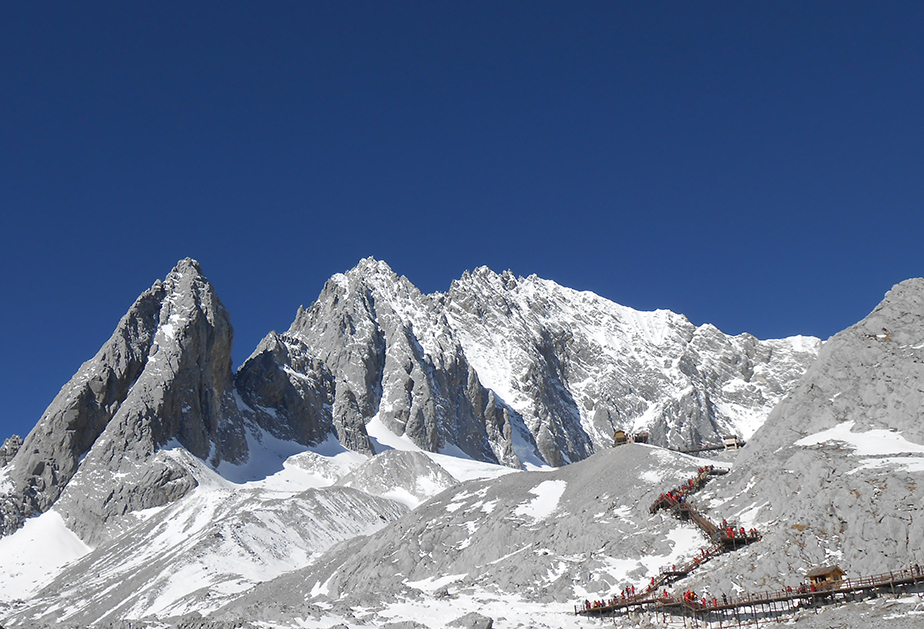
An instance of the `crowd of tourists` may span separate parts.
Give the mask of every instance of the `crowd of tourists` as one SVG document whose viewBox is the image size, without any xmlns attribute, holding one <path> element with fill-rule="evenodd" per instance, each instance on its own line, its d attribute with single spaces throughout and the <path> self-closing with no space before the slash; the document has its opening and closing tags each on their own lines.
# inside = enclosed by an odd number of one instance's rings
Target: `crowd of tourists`
<svg viewBox="0 0 924 629">
<path fill-rule="evenodd" d="M 671 508 L 677 505 L 684 503 L 687 495 L 702 488 L 709 479 L 715 473 L 715 467 L 712 465 L 699 468 L 696 476 L 686 480 L 677 488 L 664 493 L 660 494 L 658 499 L 650 508 L 650 513 L 654 514 L 658 510 L 664 508 Z"/>
</svg>

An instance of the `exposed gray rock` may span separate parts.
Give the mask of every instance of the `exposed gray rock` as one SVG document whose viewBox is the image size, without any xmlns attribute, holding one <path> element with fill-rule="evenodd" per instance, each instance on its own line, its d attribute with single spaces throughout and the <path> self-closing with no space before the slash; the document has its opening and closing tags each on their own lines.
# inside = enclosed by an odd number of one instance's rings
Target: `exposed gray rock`
<svg viewBox="0 0 924 629">
<path fill-rule="evenodd" d="M 300 309 L 291 327 L 282 339 L 290 351 L 303 347 L 319 359 L 335 381 L 331 421 L 341 443 L 354 450 L 375 453 L 365 426 L 374 415 L 395 434 L 408 436 L 416 445 L 433 452 L 452 445 L 478 460 L 521 466 L 513 444 L 516 415 L 493 394 L 482 386 L 434 301 L 421 293 L 405 278 L 397 276 L 386 264 L 368 259 L 346 274 L 336 276 L 326 283 L 316 303 L 307 309 Z M 309 375 L 280 351 L 274 357 L 280 368 L 296 377 Z M 523 425 L 519 431 L 526 451 L 534 450 L 531 436 Z"/>
<path fill-rule="evenodd" d="M 493 625 L 493 620 L 476 612 L 471 612 L 450 622 L 447 626 L 450 627 L 459 627 L 465 629 L 492 629 Z"/>
<path fill-rule="evenodd" d="M 279 439 L 294 441 L 306 445 L 314 445 L 324 440 L 333 429 L 332 406 L 334 395 L 334 379 L 321 361 L 310 354 L 306 346 L 295 339 L 284 339 L 272 331 L 259 345 L 238 371 L 235 381 L 236 387 L 245 403 L 249 406 L 256 423 Z"/>
<path fill-rule="evenodd" d="M 140 296 L 96 356 L 84 364 L 53 401 L 10 463 L 9 477 L 15 489 L 4 504 L 2 529 L 5 534 L 18 527 L 23 517 L 44 511 L 58 500 L 69 527 L 93 544 L 110 534 L 99 527 L 111 518 L 175 500 L 197 484 L 185 471 L 155 453 L 172 439 L 202 459 L 239 461 L 247 457 L 242 421 L 232 395 L 230 353 L 233 333 L 227 313 L 196 262 L 186 258 L 164 279 Z"/>
<path fill-rule="evenodd" d="M 0 448 L 0 468 L 4 467 L 8 463 L 9 463 L 19 450 L 23 443 L 22 438 L 17 435 L 13 435 L 6 439 Z"/>
</svg>

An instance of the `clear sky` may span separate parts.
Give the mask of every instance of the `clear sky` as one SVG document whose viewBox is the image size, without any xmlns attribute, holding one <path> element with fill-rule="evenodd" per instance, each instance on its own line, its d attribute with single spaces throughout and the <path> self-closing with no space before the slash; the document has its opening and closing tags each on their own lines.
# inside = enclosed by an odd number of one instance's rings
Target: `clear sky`
<svg viewBox="0 0 924 629">
<path fill-rule="evenodd" d="M 0 3 L 0 437 L 28 432 L 62 385 L 101 347 L 135 298 L 186 256 L 197 258 L 232 316 L 236 367 L 268 331 L 287 329 L 299 305 L 314 302 L 326 279 L 370 255 L 385 261 L 425 292 L 443 291 L 467 269 L 483 266 L 546 278 L 639 309 L 667 308 L 732 334 L 748 332 L 765 339 L 805 333 L 826 338 L 866 316 L 893 284 L 924 271 L 924 2 L 493 2 L 41 2 Z"/>
</svg>

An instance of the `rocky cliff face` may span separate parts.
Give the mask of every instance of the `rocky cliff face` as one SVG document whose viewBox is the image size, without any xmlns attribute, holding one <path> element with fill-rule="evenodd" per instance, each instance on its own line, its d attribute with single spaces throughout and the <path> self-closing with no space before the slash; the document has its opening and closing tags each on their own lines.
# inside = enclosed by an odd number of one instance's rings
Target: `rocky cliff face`
<svg viewBox="0 0 924 629">
<path fill-rule="evenodd" d="M 137 299 L 102 349 L 62 389 L 10 462 L 5 474 L 14 487 L 3 506 L 2 528 L 5 533 L 18 528 L 23 518 L 44 511 L 57 502 L 69 526 L 91 543 L 99 533 L 99 526 L 117 516 L 177 499 L 196 484 L 181 468 L 157 455 L 157 449 L 174 440 L 200 458 L 239 460 L 247 455 L 240 417 L 233 402 L 230 349 L 233 335 L 228 315 L 195 260 L 181 261 L 163 282 L 158 281 Z"/>
<path fill-rule="evenodd" d="M 480 382 L 441 311 L 439 301 L 420 293 L 407 279 L 394 274 L 386 264 L 369 259 L 361 262 L 354 270 L 330 279 L 311 308 L 300 309 L 290 329 L 283 335 L 270 334 L 242 367 L 237 380 L 243 397 L 284 417 L 283 424 L 315 424 L 315 441 L 330 426 L 342 444 L 358 452 L 376 453 L 365 426 L 374 417 L 397 435 L 404 435 L 423 449 L 433 452 L 455 447 L 474 459 L 520 467 L 522 456 L 538 459 L 532 437 L 517 416 Z M 268 379 L 282 383 L 273 392 L 254 394 L 250 387 Z M 293 405 L 284 400 L 281 391 L 296 391 L 301 411 L 293 412 Z M 273 353 L 260 348 L 275 347 Z M 515 451 L 520 441 L 520 457 Z"/>
<path fill-rule="evenodd" d="M 724 433 L 748 437 L 816 355 L 820 344 L 817 338 L 799 337 L 776 341 L 760 341 L 746 334 L 731 338 L 710 325 L 696 327 L 683 316 L 667 311 L 641 312 L 617 305 L 592 293 L 575 291 L 533 276 L 523 279 L 481 268 L 454 283 L 443 299 L 448 319 L 482 382 L 522 415 L 547 461 L 557 464 L 581 459 L 598 447 L 610 445 L 614 430 L 649 431 L 653 443 L 673 447 L 691 447 L 719 443 Z"/>
<path fill-rule="evenodd" d="M 320 426 L 332 425 L 342 443 L 359 451 L 374 451 L 364 427 L 373 417 L 428 451 L 455 446 L 471 457 L 518 467 L 527 461 L 560 465 L 586 458 L 598 448 L 610 445 L 615 429 L 650 433 L 654 444 L 687 448 L 719 443 L 726 433 L 748 438 L 817 354 L 821 341 L 808 337 L 763 341 L 746 334 L 731 338 L 710 325 L 696 327 L 684 317 L 664 310 L 646 314 L 535 277 L 519 278 L 481 268 L 453 283 L 447 294 L 424 295 L 381 262 L 368 259 L 349 272 L 330 279 L 315 305 L 300 311 L 287 334 L 270 336 L 260 344 L 280 348 L 272 353 L 259 350 L 242 369 L 238 382 L 266 380 L 269 372 L 293 389 L 321 382 L 331 408 L 315 413 Z M 291 403 L 280 401 L 279 393 L 262 397 L 259 404 L 291 418 Z M 315 356 L 321 365 L 298 364 L 287 356 Z"/>
<path fill-rule="evenodd" d="M 0 448 L 0 468 L 6 466 L 13 458 L 16 455 L 23 443 L 22 438 L 17 435 L 13 435 L 5 440 L 3 444 Z"/>
</svg>

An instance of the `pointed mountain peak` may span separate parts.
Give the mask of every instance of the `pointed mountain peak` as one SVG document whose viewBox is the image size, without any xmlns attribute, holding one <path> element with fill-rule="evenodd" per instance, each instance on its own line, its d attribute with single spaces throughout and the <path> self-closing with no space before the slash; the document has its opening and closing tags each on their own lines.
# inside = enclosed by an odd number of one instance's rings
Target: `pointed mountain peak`
<svg viewBox="0 0 924 629">
<path fill-rule="evenodd" d="M 149 458 L 163 445 L 175 441 L 203 460 L 240 459 L 247 450 L 229 407 L 232 330 L 228 314 L 194 259 L 181 260 L 163 281 L 158 280 L 134 302 L 96 356 L 82 365 L 53 401 L 10 463 L 15 509 L 0 518 L 0 534 L 16 529 L 25 517 L 48 510 L 67 490 L 76 506 L 70 510 L 68 518 L 83 520 L 84 534 L 93 536 L 97 517 L 104 520 L 122 508 L 124 513 L 178 494 L 152 488 L 159 483 L 168 484 L 184 476 L 176 469 L 155 478 L 139 480 L 139 494 L 104 497 L 96 505 L 89 495 L 107 489 L 98 479 L 130 469 L 143 471 Z M 174 486 L 188 489 L 192 483 L 177 482 Z M 84 489 L 70 491 L 75 484 Z"/>
<path fill-rule="evenodd" d="M 370 256 L 360 260 L 357 264 L 348 274 L 368 276 L 373 275 L 397 276 L 387 263 Z"/>
<path fill-rule="evenodd" d="M 168 276 L 178 274 L 192 273 L 198 275 L 202 275 L 202 269 L 199 263 L 194 259 L 188 257 L 179 261 L 178 261 L 174 268 Z"/>
</svg>

